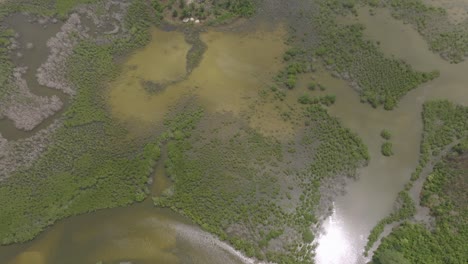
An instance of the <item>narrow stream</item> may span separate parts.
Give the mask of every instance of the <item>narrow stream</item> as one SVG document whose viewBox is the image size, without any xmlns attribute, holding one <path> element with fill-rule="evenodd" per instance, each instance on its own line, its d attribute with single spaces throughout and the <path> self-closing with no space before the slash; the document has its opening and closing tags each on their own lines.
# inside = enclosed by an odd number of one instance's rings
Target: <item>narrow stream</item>
<svg viewBox="0 0 468 264">
<path fill-rule="evenodd" d="M 320 264 L 364 263 L 368 260 L 362 256 L 369 232 L 377 222 L 391 212 L 397 194 L 408 180 L 418 161 L 422 127 L 421 111 L 423 103 L 428 100 L 439 99 L 446 99 L 462 105 L 468 105 L 468 61 L 461 64 L 451 64 L 430 51 L 426 42 L 412 27 L 394 19 L 384 10 L 378 10 L 375 16 L 369 15 L 368 9 L 360 9 L 356 22 L 366 25 L 365 34 L 368 38 L 381 43 L 380 47 L 386 55 L 402 59 L 411 64 L 415 69 L 423 71 L 440 70 L 440 77 L 411 91 L 404 97 L 395 110 L 372 109 L 368 104 L 361 104 L 357 94 L 343 82 L 332 78 L 326 72 L 322 76 L 322 80 L 337 97 L 337 101 L 330 109 L 330 113 L 340 119 L 344 125 L 357 133 L 368 147 L 371 157 L 370 164 L 359 171 L 360 179 L 348 185 L 346 195 L 337 198 L 334 204 L 333 214 L 323 224 L 324 233 L 318 238 L 316 261 Z M 385 158 L 380 152 L 380 145 L 384 142 L 380 135 L 381 129 L 388 129 L 391 133 L 395 156 Z"/>
</svg>

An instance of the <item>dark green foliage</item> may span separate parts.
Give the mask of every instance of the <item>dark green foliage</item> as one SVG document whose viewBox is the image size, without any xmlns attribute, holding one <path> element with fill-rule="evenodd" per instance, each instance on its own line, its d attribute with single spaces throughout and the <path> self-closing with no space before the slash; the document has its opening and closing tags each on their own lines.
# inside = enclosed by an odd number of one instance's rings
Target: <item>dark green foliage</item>
<svg viewBox="0 0 468 264">
<path fill-rule="evenodd" d="M 137 143 L 130 141 L 125 129 L 111 119 L 106 111 L 102 95 L 103 84 L 115 76 L 118 70 L 114 64 L 114 55 L 124 52 L 124 47 L 136 47 L 143 42 L 136 36 L 147 34 L 144 30 L 148 25 L 127 17 L 127 21 L 132 25 L 135 38 L 118 41 L 111 45 L 101 46 L 88 42 L 79 43 L 68 62 L 68 70 L 69 78 L 78 89 L 76 97 L 64 115 L 64 125 L 53 136 L 52 143 L 41 157 L 29 168 L 19 171 L 4 181 L 0 187 L 0 236 L 2 244 L 30 240 L 46 227 L 52 224 L 58 219 L 103 208 L 122 206 L 144 199 L 148 193 L 146 183 L 160 153 L 158 140 Z M 130 9 L 136 5 L 140 5 L 142 1 L 134 1 Z M 138 12 L 129 14 L 136 15 Z"/>
<path fill-rule="evenodd" d="M 385 250 L 381 252 L 379 252 L 375 255 L 373 263 L 376 264 L 408 264 L 412 263 L 408 261 L 400 252 L 393 250 Z"/>
<path fill-rule="evenodd" d="M 11 30 L 4 29 L 0 27 L 0 100 L 9 93 L 13 89 L 13 85 L 11 82 L 11 78 L 13 69 L 13 65 L 10 60 L 9 53 L 7 48 L 10 44 L 9 40 L 15 33 Z"/>
<path fill-rule="evenodd" d="M 306 114 L 311 125 L 297 146 L 285 146 L 273 138 L 265 137 L 246 126 L 239 129 L 237 122 L 234 128 L 219 124 L 215 126 L 213 119 L 209 119 L 214 129 L 208 133 L 194 124 L 200 117 L 199 112 L 191 113 L 187 111 L 166 122 L 166 126 L 171 127 L 172 135 L 177 133 L 185 136 L 172 137 L 168 144 L 167 172 L 174 181 L 173 190 L 164 197 L 153 198 L 155 205 L 169 207 L 186 215 L 202 226 L 206 230 L 214 233 L 248 255 L 281 263 L 310 263 L 310 253 L 295 250 L 300 243 L 312 241 L 314 237 L 310 229 L 317 221 L 313 213 L 320 197 L 318 190 L 321 180 L 340 173 L 354 175 L 356 168 L 367 161 L 369 157 L 366 148 L 359 139 L 347 129 L 343 128 L 338 121 L 327 114 L 326 110 L 318 105 L 307 106 Z M 277 238 L 281 240 L 284 251 L 270 252 L 268 246 L 270 241 Z M 296 239 L 292 245 L 281 237 L 285 229 Z M 299 147 L 312 148 L 308 153 L 309 158 L 301 156 L 295 148 Z M 299 158 L 305 159 L 302 167 L 293 166 L 286 160 L 294 160 Z M 294 205 L 288 206 L 286 210 L 281 204 L 295 198 Z M 294 189 L 301 197 L 292 198 L 289 192 Z M 286 190 L 284 180 L 292 187 Z M 187 123 L 191 125 L 177 125 Z M 237 230 L 244 230 L 240 234 Z"/>
<path fill-rule="evenodd" d="M 468 208 L 466 202 L 466 189 L 468 176 L 467 159 L 466 152 L 468 148 L 468 107 L 459 106 L 447 101 L 432 101 L 424 104 L 423 113 L 423 119 L 424 129 L 421 144 L 421 154 L 418 166 L 411 176 L 411 182 L 417 180 L 426 165 L 432 160 L 432 156 L 442 154 L 444 149 L 450 144 L 456 140 L 460 141 L 444 161 L 436 165 L 424 184 L 421 194 L 421 205 L 431 208 L 431 214 L 436 220 L 436 227 L 432 233 L 420 224 L 405 223 L 392 232 L 389 237 L 384 239 L 374 256 L 373 263 L 384 263 L 380 259 L 385 251 L 398 252 L 404 256 L 411 263 L 465 263 L 468 259 L 468 252 L 465 245 L 468 239 L 466 230 L 468 230 Z M 390 216 L 380 221 L 378 225 L 372 230 L 366 249 L 367 251 L 383 230 L 384 226 L 389 223 L 409 218 L 412 214 L 404 213 L 397 217 Z M 405 212 L 412 212 L 411 206 L 403 206 Z"/>
<path fill-rule="evenodd" d="M 392 110 L 397 104 L 398 100 L 406 94 L 409 90 L 413 89 L 422 83 L 430 80 L 438 76 L 438 72 L 426 73 L 421 73 L 414 70 L 407 64 L 399 60 L 386 57 L 378 48 L 374 42 L 366 40 L 363 35 L 363 26 L 359 24 L 343 25 L 338 24 L 335 20 L 336 14 L 342 14 L 348 12 L 349 9 L 354 10 L 351 6 L 342 1 L 320 1 L 319 8 L 313 17 L 313 25 L 318 25 L 315 28 L 319 37 L 319 42 L 313 48 L 316 56 L 319 56 L 326 65 L 341 74 L 350 78 L 356 82 L 359 91 L 363 100 L 368 102 L 375 107 L 383 105 L 386 110 Z"/>
<path fill-rule="evenodd" d="M 336 99 L 336 96 L 334 95 L 328 95 L 317 97 L 313 97 L 313 98 L 306 94 L 304 95 L 303 95 L 298 98 L 298 102 L 302 104 L 317 104 L 319 103 L 325 106 L 329 106 L 335 103 Z"/>
<path fill-rule="evenodd" d="M 18 12 L 27 12 L 40 15 L 51 16 L 57 15 L 61 18 L 65 18 L 75 6 L 82 4 L 88 4 L 98 2 L 98 0 L 8 0 L 2 4 L 2 11 L 5 11 L 9 13 Z"/>
<path fill-rule="evenodd" d="M 406 263 L 465 263 L 468 258 L 468 251 L 466 247 L 466 241 L 468 241 L 468 207 L 466 203 L 466 186 L 468 179 L 468 167 L 466 166 L 468 159 L 466 153 L 461 155 L 454 151 L 450 158 L 440 163 L 435 167 L 433 172 L 425 183 L 422 193 L 422 202 L 424 206 L 428 206 L 431 210 L 431 214 L 435 217 L 436 223 L 436 227 L 432 232 L 426 229 L 423 225 L 417 224 L 406 223 L 396 229 L 386 238 L 382 242 L 373 259 L 373 263 L 386 263 L 381 261 L 382 257 L 386 255 L 386 252 L 394 252 L 409 261 Z"/>
<path fill-rule="evenodd" d="M 384 129 L 383 129 L 380 134 L 382 138 L 386 140 L 390 140 L 392 136 L 391 137 L 391 133 L 388 130 Z"/>
<path fill-rule="evenodd" d="M 212 4 L 217 11 L 220 12 L 222 10 L 227 13 L 221 14 L 219 15 L 221 16 L 226 16 L 226 14 L 247 17 L 253 15 L 255 12 L 255 7 L 253 1 L 251 0 L 212 0 Z"/>
<path fill-rule="evenodd" d="M 291 62 L 286 66 L 285 70 L 281 71 L 276 78 L 276 80 L 280 83 L 281 83 L 289 89 L 293 89 L 296 85 L 297 80 L 297 76 L 300 74 L 308 72 L 308 69 L 305 62 L 299 61 L 293 61 L 295 62 Z"/>
<path fill-rule="evenodd" d="M 381 147 L 381 151 L 382 155 L 386 156 L 389 157 L 387 156 L 392 156 L 394 154 L 392 148 L 392 143 L 390 142 L 386 142 L 384 143 L 383 143 Z"/>
</svg>

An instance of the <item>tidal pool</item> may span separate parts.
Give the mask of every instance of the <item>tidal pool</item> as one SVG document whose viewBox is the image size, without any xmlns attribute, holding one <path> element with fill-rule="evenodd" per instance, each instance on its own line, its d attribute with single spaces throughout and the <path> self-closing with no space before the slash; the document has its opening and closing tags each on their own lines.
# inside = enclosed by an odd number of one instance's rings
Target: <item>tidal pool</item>
<svg viewBox="0 0 468 264">
<path fill-rule="evenodd" d="M 336 102 L 329 110 L 330 114 L 339 118 L 345 125 L 360 136 L 368 147 L 371 158 L 369 165 L 359 171 L 359 180 L 349 184 L 346 189 L 347 193 L 336 199 L 332 215 L 323 224 L 323 233 L 318 239 L 316 260 L 318 264 L 364 263 L 369 259 L 362 256 L 368 234 L 378 221 L 390 213 L 398 192 L 403 189 L 418 161 L 422 127 L 421 111 L 423 103 L 428 100 L 439 99 L 446 99 L 462 105 L 468 105 L 468 62 L 457 64 L 451 64 L 430 51 L 426 42 L 412 27 L 394 19 L 384 10 L 377 10 L 376 16 L 371 16 L 366 8 L 359 10 L 359 17 L 351 22 L 364 23 L 366 37 L 375 41 L 380 41 L 380 47 L 385 54 L 404 60 L 418 70 L 425 71 L 440 70 L 440 77 L 409 92 L 392 112 L 381 109 L 373 109 L 367 104 L 359 103 L 359 96 L 344 82 L 333 78 L 327 73 L 320 74 L 320 79 L 337 97 Z M 392 140 L 395 156 L 385 157 L 380 153 L 380 146 L 384 141 L 380 136 L 381 129 L 388 129 L 392 134 Z"/>
</svg>

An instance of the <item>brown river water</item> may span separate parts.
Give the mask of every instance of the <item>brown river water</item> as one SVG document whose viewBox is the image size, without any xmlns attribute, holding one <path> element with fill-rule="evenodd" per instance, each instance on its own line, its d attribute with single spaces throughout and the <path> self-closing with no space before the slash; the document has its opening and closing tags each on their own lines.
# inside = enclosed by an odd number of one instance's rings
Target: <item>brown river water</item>
<svg viewBox="0 0 468 264">
<path fill-rule="evenodd" d="M 260 25 L 258 30 L 234 33 L 209 31 L 201 35 L 201 39 L 207 44 L 208 48 L 199 66 L 185 78 L 185 57 L 190 47 L 185 41 L 182 33 L 174 31 L 168 32 L 152 28 L 152 41 L 145 47 L 132 54 L 124 64 L 122 74 L 110 84 L 108 90 L 109 106 L 115 117 L 127 124 L 131 132 L 138 134 L 150 131 L 162 121 L 164 116 L 178 100 L 187 96 L 195 96 L 208 112 L 231 112 L 238 116 L 249 108 L 248 98 L 259 96 L 258 93 L 281 67 L 281 57 L 286 48 L 282 40 L 287 31 L 280 27 L 273 30 L 263 30 Z M 187 219 L 169 210 L 155 209 L 149 198 L 146 202 L 127 207 L 99 211 L 95 213 L 72 217 L 59 222 L 31 242 L 4 247 L 0 247 L 0 263 L 12 264 L 87 263 L 95 263 L 99 261 L 106 263 L 140 263 L 144 264 L 201 263 L 248 263 L 253 262 L 239 254 L 228 245 L 202 230 Z M 164 175 L 164 162 L 160 161 L 153 176 L 152 195 L 159 195 L 171 183 Z M 168 82 L 180 80 L 154 95 L 150 95 L 143 89 L 143 81 Z"/>
<path fill-rule="evenodd" d="M 335 199 L 333 213 L 323 224 L 323 233 L 316 239 L 318 244 L 316 261 L 320 264 L 364 263 L 366 259 L 361 256 L 369 232 L 376 223 L 390 212 L 397 194 L 408 180 L 417 163 L 422 126 L 420 114 L 424 100 L 443 98 L 468 106 L 468 63 L 453 65 L 430 52 L 426 43 L 410 26 L 394 20 L 384 11 L 378 9 L 378 15 L 370 16 L 366 10 L 360 10 L 357 21 L 366 25 L 366 36 L 381 43 L 381 48 L 387 55 L 403 59 L 419 70 L 439 70 L 441 74 L 439 78 L 408 93 L 395 110 L 372 109 L 369 105 L 360 103 L 359 96 L 344 81 L 333 78 L 327 72 L 320 70 L 314 75 L 316 80 L 327 87 L 327 93 L 336 94 L 337 102 L 329 108 L 329 112 L 362 138 L 371 155 L 370 165 L 358 171 L 361 177 L 347 186 L 347 194 Z M 208 47 L 199 66 L 185 77 L 185 56 L 190 47 L 179 32 L 166 32 L 156 29 L 152 31 L 153 40 L 148 46 L 135 52 L 123 65 L 124 71 L 109 87 L 109 106 L 115 117 L 127 123 L 135 132 L 158 123 L 177 101 L 186 96 L 195 96 L 209 112 L 223 112 L 228 111 L 240 116 L 249 109 L 261 90 L 281 67 L 281 57 L 286 48 L 283 39 L 286 33 L 284 28 L 268 29 L 259 25 L 257 30 L 246 32 L 225 32 L 209 31 L 201 34 L 201 38 Z M 247 263 L 252 261 L 239 255 L 228 246 L 205 232 L 185 218 L 168 210 L 155 209 L 148 200 L 143 203 L 124 208 L 109 209 L 90 214 L 75 216 L 59 222 L 31 242 L 0 248 L 0 263 L 13 264 L 86 263 L 124 263 L 128 261 L 135 263 Z M 274 131 L 288 134 L 295 130 L 273 115 L 254 115 L 250 118 L 251 126 L 262 132 Z M 385 128 L 392 132 L 395 156 L 383 157 L 380 152 L 380 131 Z M 160 194 L 169 183 L 161 162 L 155 172 L 152 190 L 154 195 Z M 149 95 L 143 88 L 142 80 L 157 82 L 178 81 L 155 95 Z M 297 90 L 298 94 L 306 90 L 305 85 Z"/>
<path fill-rule="evenodd" d="M 324 232 L 318 239 L 316 262 L 320 264 L 364 263 L 368 260 L 362 256 L 369 232 L 377 222 L 391 211 L 398 192 L 403 189 L 404 184 L 408 181 L 412 172 L 417 165 L 422 128 L 421 110 L 424 101 L 436 99 L 446 99 L 459 104 L 468 105 L 468 60 L 460 64 L 451 64 L 430 51 L 426 42 L 412 27 L 394 19 L 385 10 L 377 10 L 377 15 L 373 16 L 369 15 L 368 9 L 361 9 L 358 18 L 353 20 L 366 26 L 365 34 L 369 39 L 380 42 L 380 48 L 386 55 L 405 60 L 416 69 L 423 71 L 440 70 L 440 77 L 409 92 L 401 101 L 395 110 L 372 109 L 368 104 L 361 104 L 357 94 L 341 81 L 324 76 L 324 82 L 330 83 L 326 86 L 337 95 L 337 101 L 330 109 L 330 113 L 340 119 L 344 125 L 357 133 L 368 147 L 371 158 L 369 165 L 359 171 L 360 179 L 348 185 L 346 195 L 336 198 L 332 215 L 323 224 Z M 380 152 L 380 146 L 383 142 L 380 133 L 382 129 L 387 129 L 391 132 L 395 156 L 385 158 Z"/>
</svg>

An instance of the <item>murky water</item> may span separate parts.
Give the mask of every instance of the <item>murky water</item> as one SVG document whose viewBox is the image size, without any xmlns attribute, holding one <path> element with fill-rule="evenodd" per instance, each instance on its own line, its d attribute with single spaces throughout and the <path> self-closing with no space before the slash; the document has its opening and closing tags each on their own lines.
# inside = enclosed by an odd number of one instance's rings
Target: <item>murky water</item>
<svg viewBox="0 0 468 264">
<path fill-rule="evenodd" d="M 318 94 L 335 94 L 337 98 L 336 104 L 328 108 L 330 112 L 361 137 L 369 148 L 371 159 L 369 166 L 360 170 L 360 179 L 348 186 L 346 196 L 336 198 L 333 215 L 324 223 L 324 234 L 318 238 L 317 262 L 325 264 L 342 263 L 365 263 L 361 255 L 368 233 L 375 224 L 389 213 L 397 194 L 403 187 L 417 163 L 422 125 L 420 115 L 422 104 L 426 99 L 445 98 L 461 104 L 468 104 L 468 63 L 452 65 L 430 52 L 424 40 L 410 27 L 392 19 L 389 14 L 380 10 L 376 16 L 369 16 L 366 10 L 360 10 L 359 21 L 367 26 L 366 35 L 373 40 L 379 40 L 385 53 L 405 60 L 420 70 L 440 70 L 441 74 L 439 78 L 412 91 L 401 101 L 398 108 L 392 111 L 373 109 L 367 104 L 361 104 L 358 95 L 344 81 L 333 78 L 325 70 L 319 70 L 314 76 L 315 80 L 328 88 L 325 92 L 314 91 Z M 109 106 L 115 117 L 127 123 L 130 129 L 137 132 L 146 126 L 151 129 L 161 121 L 172 105 L 185 96 L 195 96 L 208 111 L 217 112 L 229 111 L 236 115 L 243 115 L 258 99 L 259 93 L 281 67 L 281 56 L 286 48 L 283 39 L 285 32 L 281 27 L 274 30 L 267 30 L 260 27 L 256 32 L 223 32 L 209 31 L 200 35 L 208 48 L 199 66 L 185 77 L 185 57 L 190 47 L 180 32 L 166 32 L 156 29 L 152 30 L 153 40 L 148 46 L 135 52 L 124 64 L 124 71 L 119 78 L 109 85 Z M 186 219 L 168 210 L 160 210 L 152 207 L 150 201 L 125 208 L 104 210 L 91 214 L 77 216 L 61 221 L 36 239 L 28 243 L 0 248 L 0 262 L 9 264 L 78 263 L 118 263 L 122 261 L 137 263 L 245 263 L 224 244 L 201 230 Z M 294 132 L 294 128 L 284 123 L 278 116 L 274 105 L 265 104 L 265 108 L 257 109 L 250 119 L 251 125 L 263 133 L 284 136 Z M 380 146 L 383 142 L 379 133 L 384 128 L 392 131 L 395 156 L 383 157 L 380 153 Z M 158 195 L 170 184 L 164 175 L 163 162 L 160 162 L 154 176 L 153 194 Z M 143 88 L 146 81 L 157 83 L 175 82 L 152 96 Z M 298 95 L 305 92 L 306 75 L 299 82 L 298 88 L 287 97 L 295 102 Z"/>
<path fill-rule="evenodd" d="M 208 111 L 219 112 L 230 111 L 238 115 L 249 107 L 249 97 L 255 97 L 281 66 L 281 56 L 286 47 L 282 40 L 285 32 L 281 27 L 276 30 L 239 33 L 217 32 L 211 31 L 203 33 L 201 37 L 208 47 L 200 65 L 185 78 L 185 57 L 190 47 L 180 32 L 165 32 L 158 29 L 152 29 L 152 42 L 144 48 L 135 52 L 124 64 L 124 72 L 119 78 L 109 85 L 109 102 L 110 108 L 115 117 L 127 123 L 130 129 L 139 132 L 147 127 L 152 128 L 161 122 L 164 116 L 179 99 L 188 95 L 196 96 L 198 100 Z M 159 263 L 163 264 L 182 263 L 245 263 L 251 261 L 234 252 L 231 247 L 203 231 L 188 220 L 169 210 L 155 209 L 149 200 L 143 203 L 124 208 L 111 209 L 74 217 L 61 221 L 32 241 L 27 243 L 0 248 L 0 263 L 14 264 L 91 263 L 102 261 L 107 264 L 128 261 L 135 263 Z M 159 195 L 171 184 L 164 172 L 164 154 L 154 173 L 151 190 L 153 195 Z M 151 95 L 144 89 L 144 81 L 161 82 L 169 82 L 178 81 L 155 94 Z"/>
<path fill-rule="evenodd" d="M 116 117 L 130 123 L 136 121 L 155 124 L 161 122 L 168 109 L 184 96 L 196 96 L 198 100 L 208 111 L 219 112 L 227 111 L 239 114 L 248 107 L 249 103 L 246 99 L 258 96 L 258 92 L 272 77 L 281 67 L 281 59 L 278 59 L 286 47 L 282 40 L 285 31 L 279 28 L 275 31 L 259 31 L 244 33 L 234 33 L 209 31 L 201 34 L 201 39 L 208 47 L 199 66 L 192 71 L 189 76 L 183 80 L 167 86 L 163 91 L 150 95 L 143 87 L 143 81 L 162 82 L 176 80 L 185 74 L 185 57 L 190 47 L 185 42 L 181 32 L 164 32 L 157 29 L 153 29 L 153 41 L 145 48 L 137 52 L 125 63 L 126 71 L 110 86 L 109 101 L 112 111 Z M 140 124 L 136 129 L 142 129 Z M 165 67 L 173 63 L 170 68 Z"/>
<path fill-rule="evenodd" d="M 57 95 L 66 106 L 68 97 L 64 94 L 57 90 L 46 87 L 39 84 L 36 77 L 36 72 L 40 65 L 45 62 L 49 53 L 49 49 L 46 42 L 59 31 L 62 24 L 61 22 L 53 23 L 49 23 L 45 25 L 41 25 L 36 22 L 30 22 L 30 17 L 20 14 L 16 14 L 7 18 L 5 22 L 7 26 L 19 34 L 18 41 L 22 47 L 12 54 L 12 61 L 17 66 L 26 66 L 29 68 L 23 76 L 27 83 L 32 93 L 41 96 L 50 96 Z M 40 130 L 50 125 L 56 117 L 62 113 L 64 108 L 45 120 L 31 131 L 20 130 L 15 127 L 13 121 L 6 118 L 0 120 L 0 132 L 5 139 L 14 140 L 31 136 Z M 32 43 L 32 48 L 26 48 L 28 43 Z M 17 52 L 21 52 L 21 56 L 17 56 Z"/>
<path fill-rule="evenodd" d="M 420 139 L 422 131 L 421 109 L 424 101 L 434 99 L 445 99 L 468 106 L 468 62 L 456 65 L 444 61 L 437 55 L 430 52 L 426 43 L 418 33 L 409 26 L 393 19 L 388 12 L 381 10 L 374 16 L 370 16 L 366 8 L 359 11 L 358 21 L 366 26 L 365 35 L 372 40 L 379 41 L 381 49 L 388 55 L 403 59 L 419 70 L 439 70 L 441 74 L 439 78 L 408 93 L 393 112 L 380 109 L 373 109 L 367 104 L 361 104 L 357 94 L 343 82 L 332 78 L 327 73 L 321 74 L 322 81 L 337 97 L 337 102 L 330 109 L 331 114 L 338 117 L 346 126 L 358 134 L 369 148 L 371 159 L 369 166 L 360 170 L 360 179 L 347 187 L 347 194 L 336 199 L 332 216 L 327 219 L 323 226 L 324 234 L 318 238 L 317 259 L 318 264 L 365 263 L 366 259 L 361 255 L 367 240 L 368 233 L 378 221 L 390 213 L 397 194 L 408 180 L 418 161 Z M 395 155 L 391 157 L 383 157 L 380 152 L 380 146 L 384 141 L 379 135 L 382 129 L 387 129 L 391 132 Z"/>
<path fill-rule="evenodd" d="M 243 263 L 242 258 L 235 255 L 223 247 L 223 243 L 201 230 L 186 219 L 167 209 L 157 209 L 152 207 L 149 201 L 144 203 L 125 208 L 102 210 L 92 214 L 78 216 L 62 221 L 30 243 L 4 248 L 0 248 L 0 262 L 7 264 L 38 264 L 67 263 L 71 264 L 96 263 L 100 261 L 107 263 L 119 263 L 127 261 L 138 264 L 213 263 L 224 263 L 228 264 Z"/>
</svg>

